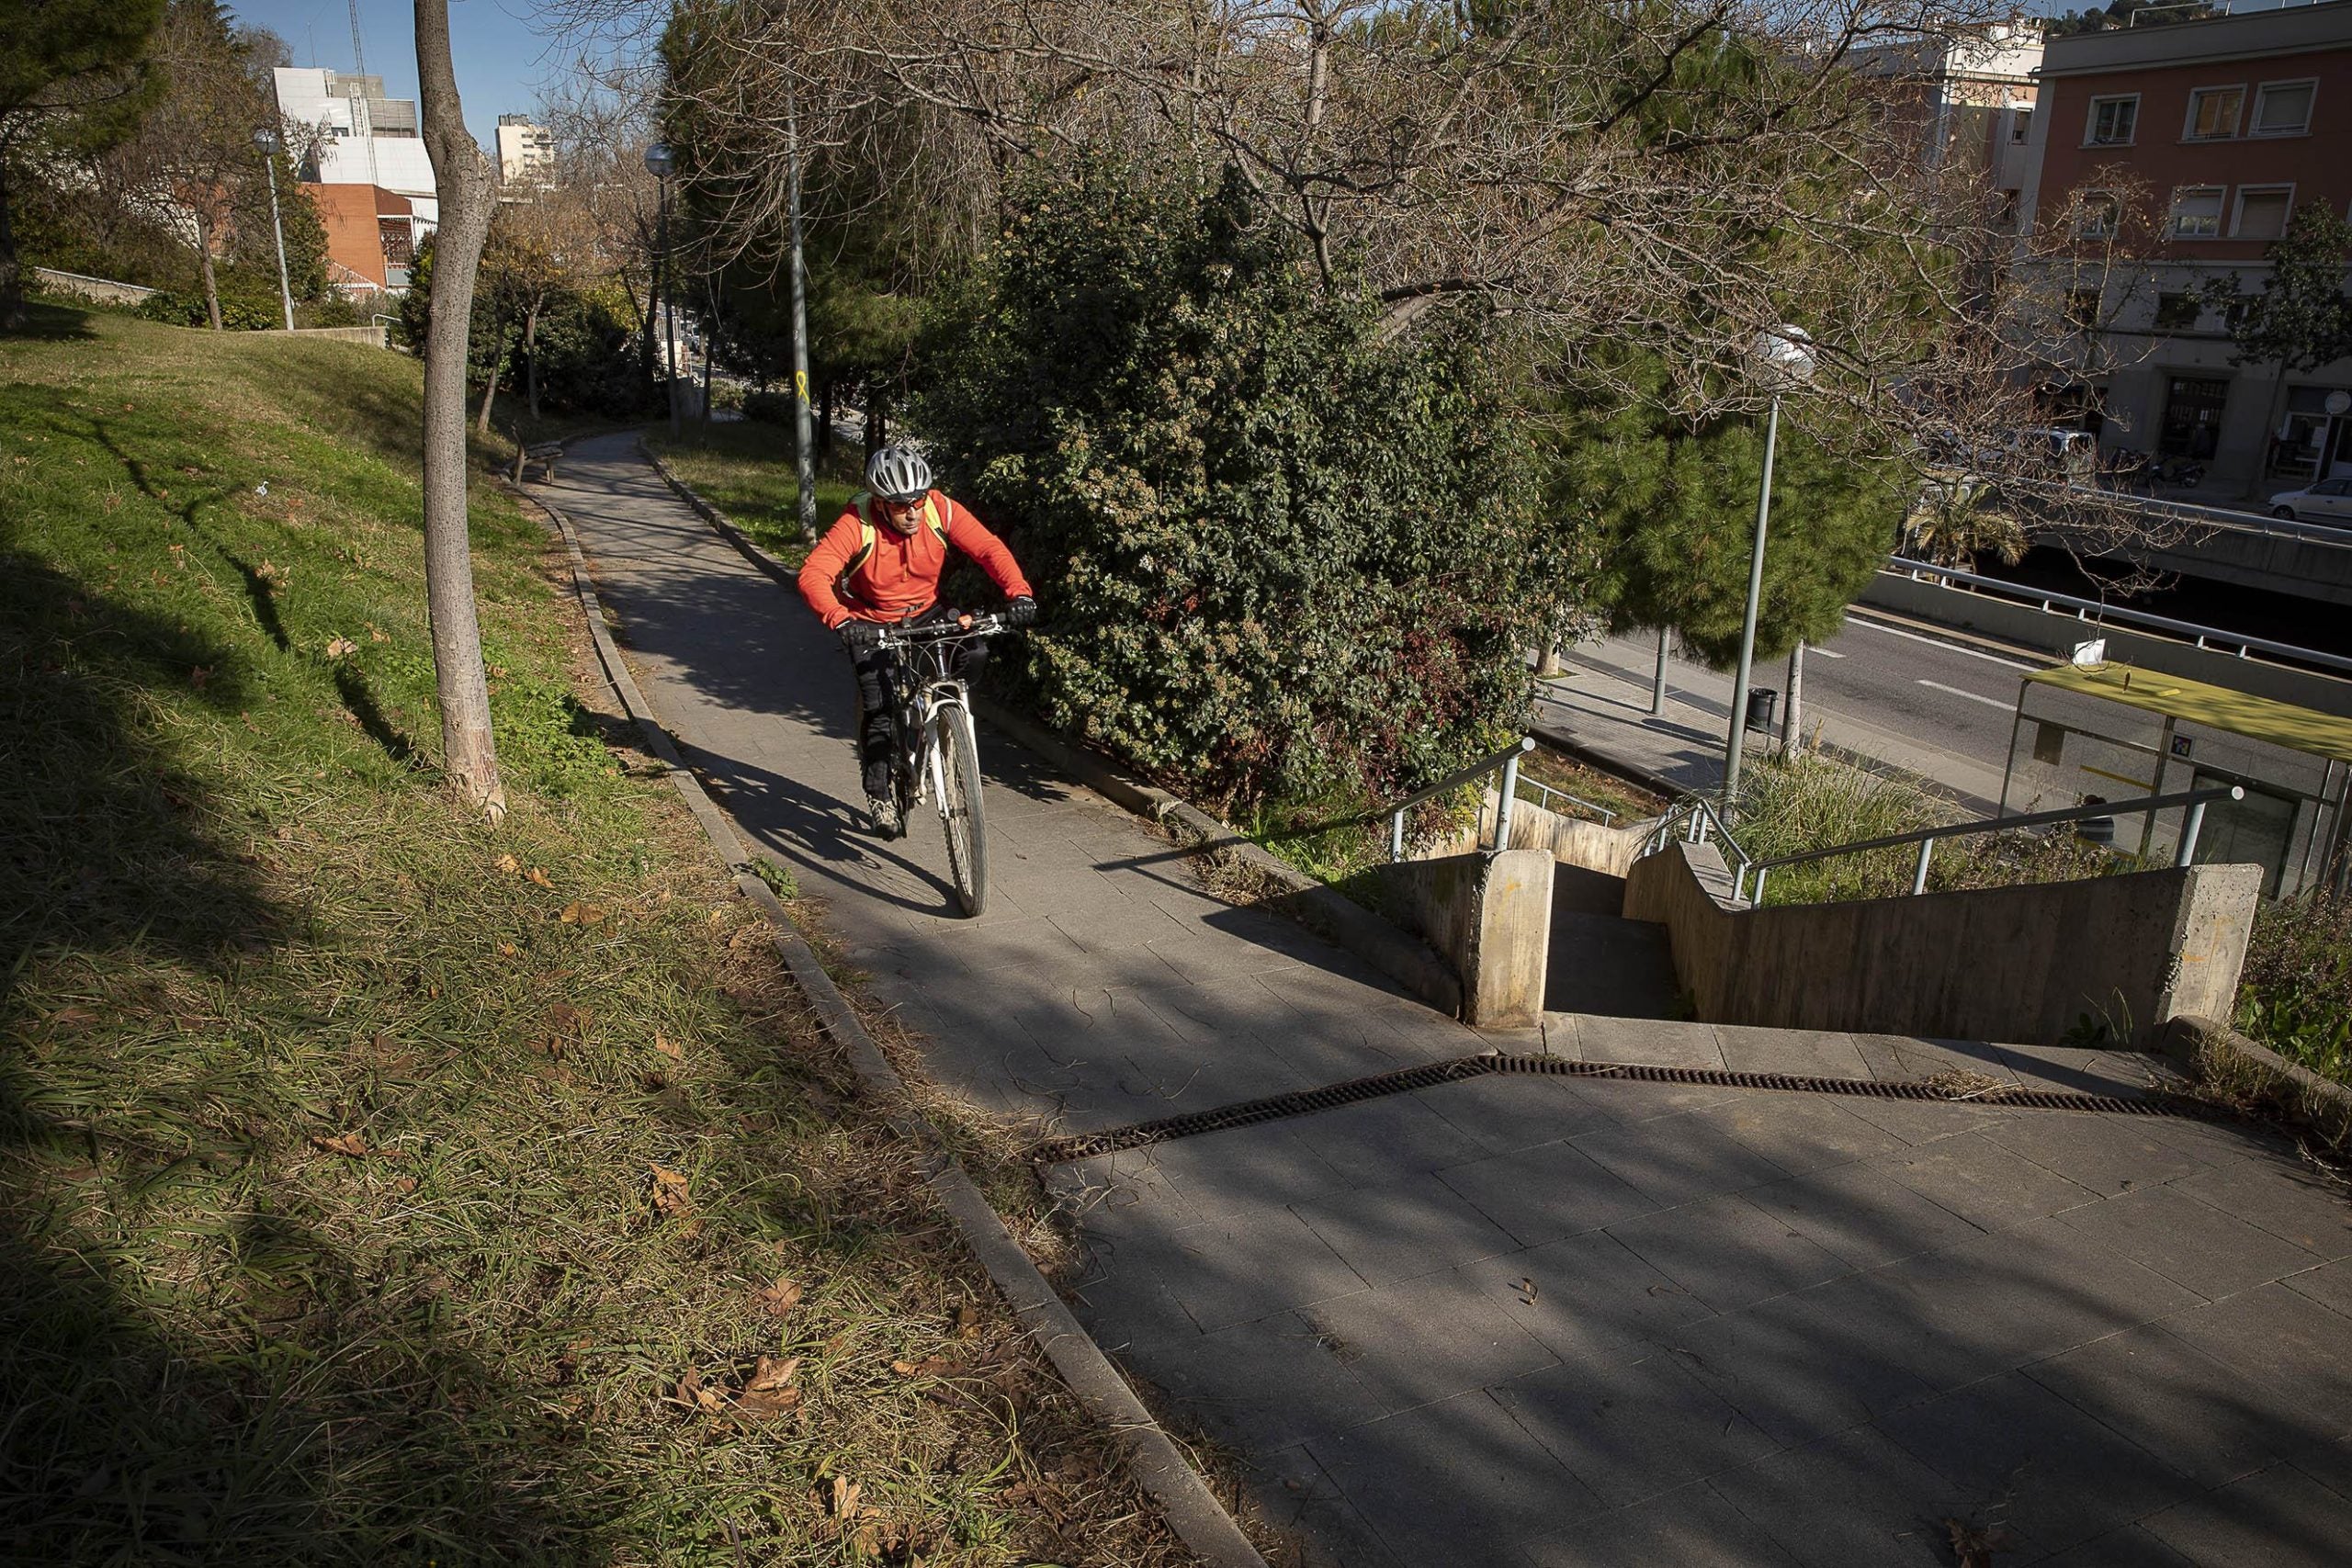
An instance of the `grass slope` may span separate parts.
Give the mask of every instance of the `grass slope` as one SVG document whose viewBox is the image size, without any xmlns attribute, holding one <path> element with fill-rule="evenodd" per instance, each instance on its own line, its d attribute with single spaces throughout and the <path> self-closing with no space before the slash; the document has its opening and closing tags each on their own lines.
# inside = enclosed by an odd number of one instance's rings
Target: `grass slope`
<svg viewBox="0 0 2352 1568">
<path fill-rule="evenodd" d="M 413 360 L 348 345 L 214 335 L 49 309 L 34 335 L 0 344 L 0 1554 L 14 1562 L 1162 1562 L 1176 1555 L 958 1249 L 914 1167 L 811 1031 L 766 943 L 653 769 L 610 749 L 571 688 L 577 617 L 548 582 L 545 536 L 493 491 L 474 498 L 479 583 L 512 817 L 496 833 L 469 820 L 439 785 L 414 473 L 420 377 Z"/>
<path fill-rule="evenodd" d="M 808 552 L 799 535 L 797 469 L 793 434 L 789 429 L 763 422 L 744 421 L 715 424 L 701 432 L 690 426 L 676 441 L 661 433 L 649 436 L 650 443 L 683 482 L 735 523 L 751 539 L 788 566 L 798 567 Z M 815 526 L 820 535 L 842 514 L 860 490 L 859 455 L 839 441 L 832 452 L 819 457 Z"/>
</svg>

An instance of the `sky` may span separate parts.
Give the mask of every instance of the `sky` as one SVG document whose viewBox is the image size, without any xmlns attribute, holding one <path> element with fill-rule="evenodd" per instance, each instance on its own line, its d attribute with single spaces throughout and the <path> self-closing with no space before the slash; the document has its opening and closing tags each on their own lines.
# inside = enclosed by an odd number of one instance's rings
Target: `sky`
<svg viewBox="0 0 2352 1568">
<path fill-rule="evenodd" d="M 531 113 L 537 107 L 544 86 L 560 77 L 571 52 L 566 31 L 539 0 L 450 0 L 449 10 L 454 63 L 468 125 L 486 149 L 494 149 L 496 118 L 503 113 Z M 225 0 L 224 7 L 239 22 L 266 27 L 287 40 L 296 66 L 322 66 L 345 73 L 354 70 L 349 0 Z M 417 96 L 413 0 L 358 0 L 358 15 L 368 72 L 383 77 L 387 96 L 414 99 Z"/>
</svg>

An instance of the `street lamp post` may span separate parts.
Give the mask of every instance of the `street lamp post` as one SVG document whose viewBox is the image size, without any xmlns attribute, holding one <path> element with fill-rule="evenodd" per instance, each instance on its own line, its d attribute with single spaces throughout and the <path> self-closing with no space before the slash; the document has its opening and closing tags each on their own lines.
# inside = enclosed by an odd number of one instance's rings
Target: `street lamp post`
<svg viewBox="0 0 2352 1568">
<path fill-rule="evenodd" d="M 668 181 L 675 167 L 675 153 L 663 143 L 650 144 L 643 155 L 645 167 L 658 178 L 659 192 L 655 295 L 662 307 L 667 356 L 664 367 L 664 382 L 668 399 L 671 433 L 674 440 L 681 432 L 676 384 L 677 358 L 673 287 L 666 281 L 667 252 Z"/>
<path fill-rule="evenodd" d="M 1726 749 L 1723 800 L 1727 813 L 1736 802 L 1747 722 L 1747 710 L 1761 592 L 1781 396 L 1784 389 L 1810 378 L 1814 365 L 1810 337 L 1802 329 L 1785 323 L 1758 333 L 1750 358 L 1771 391 L 1747 587 Z"/>
<path fill-rule="evenodd" d="M 255 130 L 253 141 L 263 160 L 266 182 L 269 192 L 285 326 L 289 333 L 295 329 L 280 211 L 275 179 L 275 157 L 278 145 L 278 134 L 270 128 Z"/>
<path fill-rule="evenodd" d="M 808 369 L 805 266 L 803 255 L 800 169 L 797 133 L 797 106 L 791 87 L 787 86 L 786 109 L 788 154 L 793 378 L 795 390 L 799 530 L 804 542 L 816 540 L 816 503 Z"/>
</svg>

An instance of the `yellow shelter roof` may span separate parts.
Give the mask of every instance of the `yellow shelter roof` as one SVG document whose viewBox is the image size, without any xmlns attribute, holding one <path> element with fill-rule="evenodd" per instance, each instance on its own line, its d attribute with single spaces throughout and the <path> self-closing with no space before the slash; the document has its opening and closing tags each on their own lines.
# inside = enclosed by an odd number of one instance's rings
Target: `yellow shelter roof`
<svg viewBox="0 0 2352 1568">
<path fill-rule="evenodd" d="M 2065 664 L 2027 675 L 2029 681 L 2099 698 L 2269 743 L 2299 752 L 2352 762 L 2352 719 L 2175 675 L 2113 663 L 2085 668 Z"/>
</svg>

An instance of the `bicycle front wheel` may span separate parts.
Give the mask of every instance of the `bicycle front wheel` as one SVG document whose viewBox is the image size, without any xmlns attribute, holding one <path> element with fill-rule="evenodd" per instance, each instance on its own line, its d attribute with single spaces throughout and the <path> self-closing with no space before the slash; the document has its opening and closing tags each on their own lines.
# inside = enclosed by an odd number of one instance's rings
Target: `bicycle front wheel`
<svg viewBox="0 0 2352 1568">
<path fill-rule="evenodd" d="M 952 874 L 964 915 L 974 918 L 983 911 L 986 895 L 986 854 L 981 781 L 972 721 L 967 710 L 950 702 L 933 710 L 932 740 L 938 767 L 939 797 L 935 803 L 943 819 Z"/>
</svg>

